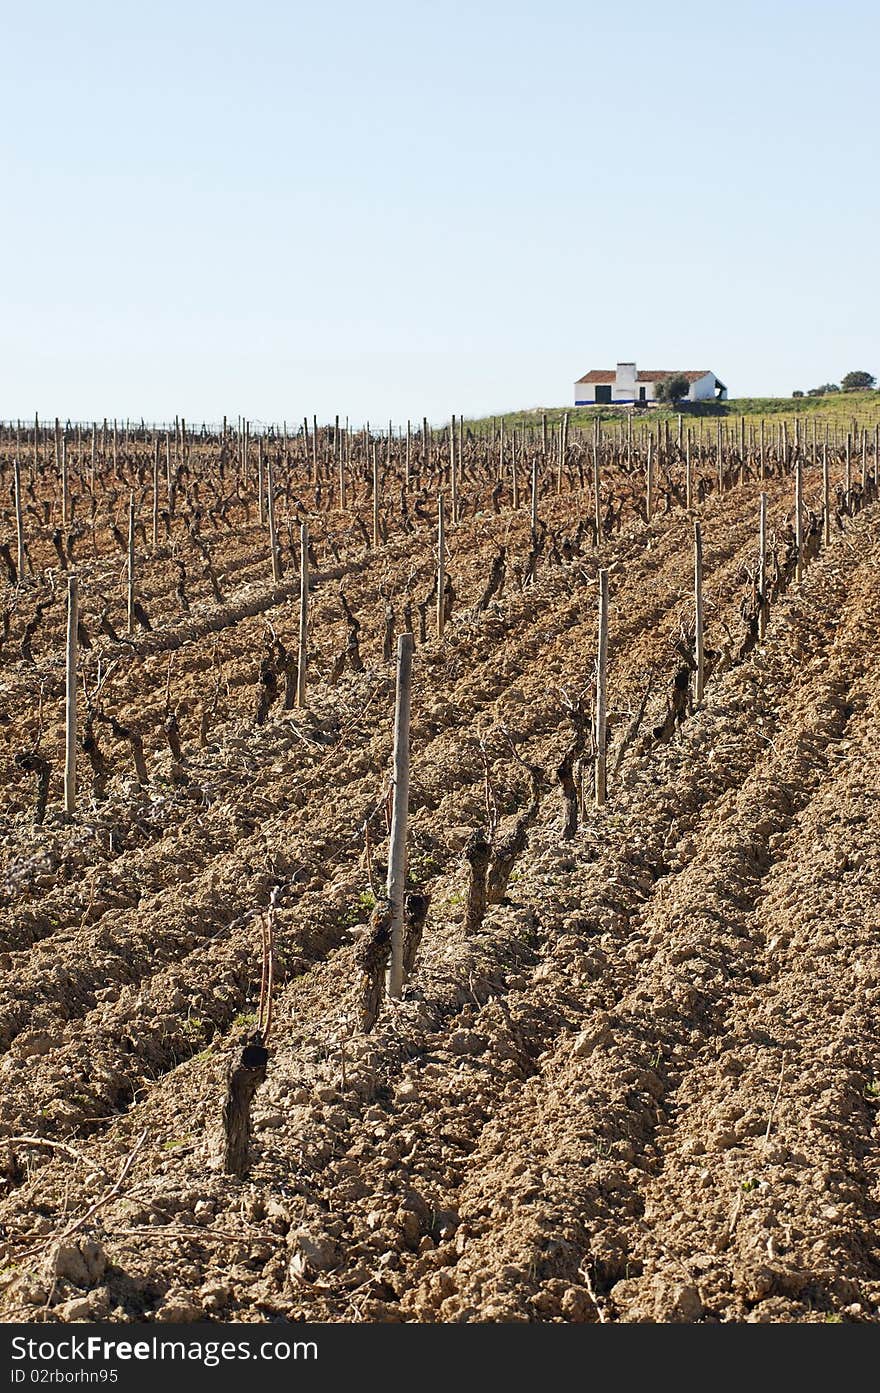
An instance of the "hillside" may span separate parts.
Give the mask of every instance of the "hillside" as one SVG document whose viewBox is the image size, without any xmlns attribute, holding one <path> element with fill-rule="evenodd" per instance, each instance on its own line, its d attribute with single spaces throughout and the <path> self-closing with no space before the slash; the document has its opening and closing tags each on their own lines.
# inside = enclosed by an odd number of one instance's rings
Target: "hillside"
<svg viewBox="0 0 880 1393">
<path fill-rule="evenodd" d="M 741 398 L 686 406 L 681 413 L 690 427 L 698 429 L 701 420 L 709 425 L 719 420 L 730 425 L 744 416 L 748 424 L 758 424 L 762 418 L 778 423 L 785 420 L 793 427 L 795 420 L 818 425 L 827 422 L 832 429 L 873 429 L 880 421 L 880 391 L 834 393 L 823 397 L 785 398 Z M 596 419 L 605 422 L 621 422 L 631 415 L 636 423 L 677 422 L 679 413 L 659 406 L 644 410 L 613 406 L 577 407 L 553 406 L 500 413 L 496 415 L 464 420 L 467 428 L 477 433 L 495 430 L 503 420 L 505 431 L 534 429 L 545 415 L 549 427 L 558 427 L 566 414 L 571 430 L 592 429 Z"/>
</svg>

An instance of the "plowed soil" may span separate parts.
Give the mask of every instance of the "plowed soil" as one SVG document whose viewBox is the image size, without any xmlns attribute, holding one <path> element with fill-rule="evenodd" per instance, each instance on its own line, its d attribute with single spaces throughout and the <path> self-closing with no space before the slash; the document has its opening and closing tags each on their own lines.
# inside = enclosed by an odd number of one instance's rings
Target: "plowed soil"
<svg viewBox="0 0 880 1393">
<path fill-rule="evenodd" d="M 145 559 L 138 584 L 153 627 L 128 643 L 97 634 L 98 596 L 114 595 L 113 623 L 123 633 L 118 549 L 102 542 L 78 567 L 93 647 L 83 670 L 110 715 L 142 732 L 151 779 L 141 788 L 127 746 L 105 723 L 95 729 L 109 765 L 105 797 L 95 796 L 85 755 L 74 822 L 61 816 L 64 590 L 60 585 L 27 662 L 15 643 L 37 595 L 23 587 L 2 661 L 4 795 L 0 852 L 0 1317 L 5 1321 L 878 1322 L 880 1315 L 880 506 L 875 502 L 844 522 L 771 610 L 766 639 L 710 676 L 704 699 L 667 744 L 653 739 L 679 660 L 672 645 L 691 612 L 693 515 L 680 509 L 564 558 L 541 557 L 534 584 L 509 583 L 481 614 L 475 609 L 498 545 L 523 562 L 529 547 L 526 512 L 469 512 L 448 537 L 456 603 L 444 636 L 416 644 L 408 874 L 432 899 L 417 964 L 400 1002 L 386 1002 L 372 1031 L 360 1030 L 355 949 L 373 903 L 362 828 L 371 817 L 374 889 L 383 879 L 388 851 L 383 807 L 391 768 L 395 665 L 382 655 L 383 586 L 398 607 L 407 576 L 425 591 L 434 566 L 429 528 L 393 535 L 378 553 L 338 526 L 335 557 L 321 542 L 313 576 L 309 705 L 253 719 L 268 624 L 295 651 L 298 581 L 293 565 L 274 586 L 256 527 L 215 543 L 222 604 L 193 563 L 188 613 L 180 612 L 165 555 Z M 760 488 L 776 528 L 790 512 L 791 478 L 746 483 L 702 504 L 709 644 L 742 639 L 743 565 L 754 565 Z M 571 735 L 564 704 L 593 680 L 598 568 L 610 570 L 610 799 L 598 810 L 587 793 L 575 837 L 564 840 L 557 767 Z M 268 1076 L 254 1098 L 250 1173 L 239 1180 L 222 1169 L 221 1120 L 227 1072 L 254 1020 L 260 988 L 262 920 L 274 891 L 277 962 Z M 485 750 L 502 832 L 529 800 L 528 762 L 545 771 L 540 809 L 507 891 L 474 934 L 465 932 L 466 839 L 486 821 Z M 46 820 L 33 825 L 34 778 L 13 762 L 39 729 L 53 772 Z M 330 677 L 345 638 L 339 583 L 360 623 L 364 670 Z M 549 494 L 541 513 L 561 538 L 590 500 Z M 655 679 L 639 734 L 616 760 L 650 675 Z M 167 708 L 178 713 L 183 757 L 173 757 L 161 729 Z"/>
</svg>

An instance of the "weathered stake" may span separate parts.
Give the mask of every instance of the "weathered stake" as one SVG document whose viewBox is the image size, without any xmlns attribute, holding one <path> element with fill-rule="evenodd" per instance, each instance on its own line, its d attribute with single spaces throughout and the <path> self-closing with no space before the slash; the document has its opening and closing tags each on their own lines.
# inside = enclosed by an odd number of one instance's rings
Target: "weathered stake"
<svg viewBox="0 0 880 1393">
<path fill-rule="evenodd" d="M 260 434 L 257 443 L 257 485 L 258 517 L 261 527 L 266 517 L 264 477 L 263 439 Z M 275 561 L 273 554 L 273 574 Z"/>
<path fill-rule="evenodd" d="M 157 432 L 154 444 L 152 490 L 152 545 L 153 551 L 157 550 L 158 540 L 159 494 L 159 467 L 160 445 L 159 437 Z"/>
<path fill-rule="evenodd" d="M 649 436 L 647 446 L 646 483 L 646 522 L 651 524 L 653 513 L 654 475 L 653 444 L 653 438 Z"/>
<path fill-rule="evenodd" d="M 387 885 L 387 897 L 391 907 L 391 957 L 388 978 L 388 994 L 393 999 L 400 999 L 403 986 L 403 953 L 409 770 L 409 738 L 412 692 L 412 669 L 414 638 L 410 632 L 399 635 L 397 649 L 397 680 L 394 734 L 393 798 Z"/>
<path fill-rule="evenodd" d="M 759 527 L 759 546 L 757 582 L 759 610 L 758 623 L 758 631 L 759 641 L 763 641 L 766 635 L 767 619 L 766 577 L 767 533 L 767 495 L 763 491 L 760 496 Z"/>
<path fill-rule="evenodd" d="M 445 621 L 445 524 L 444 501 L 443 494 L 438 494 L 438 550 L 437 573 L 437 596 L 436 629 L 438 638 L 443 636 Z"/>
<path fill-rule="evenodd" d="M 272 458 L 269 454 L 266 459 L 266 470 L 268 525 L 273 583 L 278 584 L 281 579 L 280 555 L 277 542 L 275 514 L 274 483 L 274 472 Z"/>
<path fill-rule="evenodd" d="M 698 705 L 702 701 L 705 677 L 702 578 L 703 565 L 701 528 L 699 522 L 694 522 L 695 625 L 695 656 L 696 662 L 695 685 L 695 701 Z"/>
<path fill-rule="evenodd" d="M 568 427 L 568 412 L 563 414 L 563 419 L 560 431 L 560 442 L 558 463 L 557 486 L 557 493 L 562 493 L 562 484 L 567 453 Z"/>
<path fill-rule="evenodd" d="M 15 503 L 17 546 L 17 569 L 18 583 L 22 582 L 24 577 L 25 555 L 24 547 L 20 460 L 17 453 L 14 460 L 14 481 Z"/>
<path fill-rule="evenodd" d="M 300 598 L 296 706 L 303 709 L 306 704 L 307 666 L 308 610 L 309 572 L 308 537 L 308 526 L 304 520 L 300 527 L 301 558 L 300 579 Z"/>
<path fill-rule="evenodd" d="M 62 527 L 66 529 L 69 522 L 69 484 L 67 454 L 66 431 L 61 437 L 61 470 L 62 492 Z"/>
<path fill-rule="evenodd" d="M 134 633 L 135 623 L 134 598 L 135 556 L 135 497 L 132 490 L 129 497 L 128 521 L 127 558 L 127 633 Z"/>
<path fill-rule="evenodd" d="M 532 460 L 531 477 L 530 508 L 530 529 L 533 542 L 537 536 L 538 524 L 538 459 L 535 455 Z"/>
<path fill-rule="evenodd" d="M 78 581 L 75 575 L 68 577 L 68 605 L 66 659 L 65 757 L 64 792 L 64 809 L 67 819 L 74 816 L 76 803 L 76 741 L 77 719 L 77 666 L 78 644 Z"/>
<path fill-rule="evenodd" d="M 795 534 L 796 556 L 796 581 L 801 581 L 803 577 L 803 465 L 801 452 L 797 450 L 795 458 Z"/>
<path fill-rule="evenodd" d="M 607 658 L 608 636 L 608 571 L 603 568 L 598 571 L 599 589 L 599 621 L 596 711 L 595 721 L 596 753 L 595 802 L 598 808 L 606 804 L 607 790 Z"/>
</svg>

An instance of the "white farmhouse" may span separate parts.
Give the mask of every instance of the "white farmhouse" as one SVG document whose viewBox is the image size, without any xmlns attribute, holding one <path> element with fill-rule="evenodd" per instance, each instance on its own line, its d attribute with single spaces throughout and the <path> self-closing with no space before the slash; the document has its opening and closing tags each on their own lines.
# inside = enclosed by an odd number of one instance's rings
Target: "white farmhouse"
<svg viewBox="0 0 880 1393">
<path fill-rule="evenodd" d="M 684 377 L 690 383 L 686 401 L 727 400 L 727 387 L 709 370 L 637 370 L 634 362 L 619 362 L 615 370 L 592 369 L 574 384 L 575 406 L 603 403 L 614 404 L 648 404 L 656 400 L 656 387 L 661 380 L 676 376 Z"/>
</svg>

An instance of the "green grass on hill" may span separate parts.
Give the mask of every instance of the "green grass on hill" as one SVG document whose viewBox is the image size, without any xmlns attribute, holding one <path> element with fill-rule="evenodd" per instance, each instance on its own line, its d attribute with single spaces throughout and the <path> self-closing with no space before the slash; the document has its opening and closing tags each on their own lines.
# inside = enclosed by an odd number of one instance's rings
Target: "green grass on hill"
<svg viewBox="0 0 880 1393">
<path fill-rule="evenodd" d="M 721 418 L 729 420 L 744 417 L 752 423 L 771 416 L 778 424 L 780 417 L 793 423 L 795 418 L 822 421 L 839 430 L 855 425 L 857 429 L 872 428 L 880 422 L 880 390 L 862 392 L 844 392 L 818 397 L 790 398 L 743 398 L 685 406 L 682 410 L 686 425 L 698 426 L 699 422 Z M 597 417 L 604 422 L 625 422 L 631 412 L 635 424 L 668 420 L 677 422 L 679 412 L 662 407 L 640 408 L 602 405 L 594 407 L 549 407 L 509 412 L 465 421 L 465 427 L 475 434 L 491 433 L 503 420 L 505 432 L 541 429 L 542 414 L 546 415 L 548 429 L 559 427 L 567 410 L 570 429 L 590 429 Z"/>
</svg>

